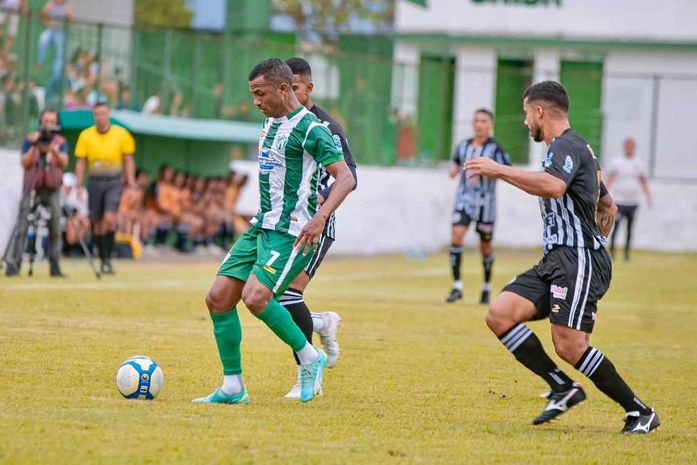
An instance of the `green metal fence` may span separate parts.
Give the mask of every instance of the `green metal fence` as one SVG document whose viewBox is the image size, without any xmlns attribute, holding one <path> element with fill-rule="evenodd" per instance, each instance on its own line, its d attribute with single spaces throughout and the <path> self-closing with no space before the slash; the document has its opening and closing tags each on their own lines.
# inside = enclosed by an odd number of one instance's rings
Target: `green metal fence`
<svg viewBox="0 0 697 465">
<path fill-rule="evenodd" d="M 290 57 L 300 53 L 311 60 L 316 86 L 315 101 L 344 125 L 355 157 L 360 164 L 384 165 L 432 165 L 449 160 L 453 145 L 452 134 L 464 132 L 456 126 L 470 123 L 455 120 L 455 76 L 457 66 L 447 47 L 440 53 L 422 53 L 418 64 L 394 63 L 392 37 L 343 35 L 334 48 L 307 49 L 291 34 L 271 33 L 211 34 L 169 29 L 152 29 L 77 22 L 69 22 L 58 32 L 64 39 L 59 50 L 56 40 L 46 42 L 46 29 L 35 13 L 22 17 L 13 52 L 13 63 L 3 66 L 2 107 L 0 111 L 0 145 L 16 147 L 45 105 L 55 108 L 88 108 L 97 101 L 107 100 L 114 108 L 140 111 L 149 98 L 156 96 L 160 102 L 159 114 L 171 116 L 261 122 L 264 116 L 252 105 L 248 90 L 247 74 L 254 64 L 270 56 Z M 522 123 L 520 96 L 532 79 L 532 62 L 500 59 L 496 70 L 480 70 L 496 80 L 496 135 L 518 163 L 526 163 L 530 139 Z M 571 119 L 584 126 L 595 147 L 600 147 L 603 120 L 600 111 L 602 65 L 569 62 L 563 64 L 561 78 L 583 96 L 586 107 L 577 105 Z M 240 147 L 234 156 L 253 156 L 253 147 Z M 46 43 L 44 64 L 37 64 L 41 40 Z M 168 145 L 155 158 L 165 160 L 173 147 Z M 228 150 L 220 150 L 221 156 L 229 158 Z M 157 151 L 156 144 L 148 144 L 149 150 Z"/>
</svg>

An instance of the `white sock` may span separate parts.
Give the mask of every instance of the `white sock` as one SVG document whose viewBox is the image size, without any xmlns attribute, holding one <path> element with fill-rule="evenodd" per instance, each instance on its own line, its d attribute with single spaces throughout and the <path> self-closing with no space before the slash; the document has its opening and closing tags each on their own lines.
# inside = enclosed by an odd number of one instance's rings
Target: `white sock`
<svg viewBox="0 0 697 465">
<path fill-rule="evenodd" d="M 313 329 L 316 333 L 317 332 L 321 331 L 324 327 L 324 321 L 322 317 L 321 313 L 319 313 L 311 312 L 313 323 Z"/>
<path fill-rule="evenodd" d="M 296 353 L 300 361 L 301 365 L 304 365 L 315 362 L 319 356 L 318 350 L 314 348 L 315 347 L 307 342 L 301 350 Z"/>
<path fill-rule="evenodd" d="M 453 289 L 460 290 L 461 292 L 463 288 L 463 284 L 462 281 L 454 281 L 453 284 Z"/>
<path fill-rule="evenodd" d="M 225 394 L 232 395 L 238 394 L 242 392 L 243 388 L 243 383 L 241 375 L 224 375 L 224 381 L 221 389 Z"/>
</svg>

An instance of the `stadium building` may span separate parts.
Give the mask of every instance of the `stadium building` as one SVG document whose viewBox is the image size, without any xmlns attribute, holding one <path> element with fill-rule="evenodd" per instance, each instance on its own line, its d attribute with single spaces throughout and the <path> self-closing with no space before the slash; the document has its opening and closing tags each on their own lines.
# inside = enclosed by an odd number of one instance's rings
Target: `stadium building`
<svg viewBox="0 0 697 465">
<path fill-rule="evenodd" d="M 396 9 L 392 100 L 401 112 L 413 115 L 421 131 L 420 152 L 448 151 L 452 143 L 469 134 L 472 111 L 478 107 L 493 108 L 497 116 L 496 136 L 509 150 L 514 162 L 537 164 L 543 149 L 530 142 L 522 121 L 520 96 L 530 83 L 545 79 L 559 79 L 568 89 L 572 98 L 571 118 L 574 128 L 586 136 L 601 159 L 610 159 L 620 152 L 623 138 L 631 136 L 637 140 L 639 158 L 647 161 L 650 177 L 697 180 L 697 167 L 686 162 L 685 147 L 697 147 L 697 134 L 689 129 L 697 114 L 697 32 L 693 20 L 697 15 L 697 3 L 687 0 L 660 2 L 647 0 L 398 0 Z M 443 128 L 438 125 L 442 119 L 453 123 Z"/>
</svg>

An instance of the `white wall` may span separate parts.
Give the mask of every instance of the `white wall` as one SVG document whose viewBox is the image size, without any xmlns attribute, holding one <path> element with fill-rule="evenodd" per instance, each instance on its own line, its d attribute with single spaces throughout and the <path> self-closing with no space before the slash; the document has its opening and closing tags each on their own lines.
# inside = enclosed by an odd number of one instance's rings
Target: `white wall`
<svg viewBox="0 0 697 465">
<path fill-rule="evenodd" d="M 401 253 L 408 251 L 436 251 L 449 244 L 451 207 L 456 183 L 447 177 L 447 167 L 431 169 L 359 167 L 359 187 L 340 208 L 337 220 L 338 239 L 332 253 L 351 254 Z M 635 245 L 639 248 L 674 251 L 697 251 L 697 185 L 664 181 L 652 183 L 654 206 L 640 208 L 635 229 Z M 514 247 L 540 247 L 542 228 L 537 199 L 499 181 L 498 191 L 499 201 L 498 207 L 499 215 L 495 235 L 497 244 Z M 15 220 L 21 190 L 22 172 L 16 151 L 0 150 L 0 221 L 0 250 L 4 251 L 5 244 Z M 245 214 L 255 215 L 259 205 L 257 167 L 255 162 L 237 162 L 234 169 L 250 175 L 250 183 L 240 196 L 239 211 Z M 471 232 L 466 240 L 472 245 L 476 244 L 476 236 Z"/>
<path fill-rule="evenodd" d="M 14 226 L 19 206 L 21 195 L 23 172 L 20 162 L 20 155 L 18 151 L 14 150 L 7 150 L 0 148 L 0 192 L 0 259 L 4 252 L 10 235 Z"/>
<path fill-rule="evenodd" d="M 494 111 L 495 105 L 497 56 L 495 47 L 460 47 L 452 50 L 456 57 L 455 93 L 454 98 L 453 146 L 462 139 L 473 135 L 472 120 L 474 111 L 479 108 L 487 108 Z"/>
<path fill-rule="evenodd" d="M 411 250 L 435 251 L 449 244 L 451 209 L 456 182 L 447 178 L 447 167 L 435 169 L 360 167 L 358 191 L 353 192 L 339 211 L 337 219 L 337 242 L 332 250 L 336 253 L 351 254 L 399 253 Z M 634 239 L 635 245 L 640 248 L 677 251 L 686 250 L 697 251 L 697 185 L 671 182 L 655 182 L 652 186 L 654 194 L 654 207 L 639 209 Z M 499 181 L 499 215 L 495 235 L 497 244 L 514 247 L 541 247 L 542 226 L 537 199 Z M 240 212 L 252 215 L 258 210 L 257 167 L 255 162 L 235 162 L 235 169 L 250 175 L 249 187 L 242 193 L 239 206 Z M 467 239 L 470 244 L 476 244 L 476 236 L 470 232 Z"/>
<path fill-rule="evenodd" d="M 127 26 L 133 24 L 134 14 L 134 0 L 70 0 L 73 6 L 74 14 L 76 20 L 93 22 L 103 22 L 109 24 L 115 24 Z"/>
<path fill-rule="evenodd" d="M 391 108 L 396 108 L 400 115 L 411 115 L 415 120 L 417 111 L 419 86 L 419 74 L 420 52 L 418 46 L 402 42 L 396 42 L 394 47 L 393 56 L 394 63 L 393 68 L 391 104 Z"/>
<path fill-rule="evenodd" d="M 439 32 L 455 34 L 510 35 L 576 38 L 635 39 L 684 41 L 697 39 L 697 29 L 694 25 L 694 20 L 697 16 L 697 3 L 693 0 L 672 0 L 668 1 L 644 0 L 561 0 L 561 7 L 552 2 L 545 6 L 541 0 L 538 5 L 487 0 L 480 2 L 469 0 L 428 0 L 426 9 L 405 0 L 399 0 L 396 9 L 395 27 L 397 32 Z"/>
<path fill-rule="evenodd" d="M 622 141 L 629 135 L 637 140 L 637 156 L 648 163 L 651 151 L 652 119 L 655 98 L 657 99 L 656 156 L 656 176 L 697 180 L 697 164 L 692 162 L 697 154 L 697 133 L 694 129 L 694 122 L 697 118 L 697 54 L 670 52 L 654 52 L 612 51 L 605 58 L 605 74 L 603 94 L 604 129 L 603 136 L 603 154 L 606 161 L 621 153 Z"/>
</svg>

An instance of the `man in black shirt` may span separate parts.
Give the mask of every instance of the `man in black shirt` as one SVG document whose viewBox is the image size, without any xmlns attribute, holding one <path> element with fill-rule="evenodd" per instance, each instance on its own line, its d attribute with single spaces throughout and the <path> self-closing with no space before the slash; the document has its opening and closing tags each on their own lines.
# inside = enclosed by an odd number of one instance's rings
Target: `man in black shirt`
<svg viewBox="0 0 697 465">
<path fill-rule="evenodd" d="M 298 275 L 278 301 L 291 313 L 293 319 L 311 344 L 313 331 L 318 332 L 324 349 L 327 355 L 327 368 L 335 367 L 339 357 L 340 351 L 336 336 L 341 319 L 335 312 L 310 312 L 304 301 L 304 291 L 317 270 L 335 239 L 335 215 L 331 214 L 312 258 L 305 270 Z M 323 110 L 313 103 L 311 96 L 313 85 L 310 64 L 302 58 L 297 57 L 286 60 L 293 73 L 293 90 L 301 104 L 305 107 L 327 126 L 338 149 L 342 151 L 346 162 L 357 182 L 356 164 L 352 155 L 342 127 Z M 320 167 L 318 191 L 320 203 L 327 198 L 332 189 L 331 176 L 324 168 Z M 300 385 L 296 384 L 284 398 L 291 399 L 299 398 L 300 393 Z"/>
<path fill-rule="evenodd" d="M 572 381 L 546 354 L 538 338 L 523 322 L 549 317 L 554 346 L 558 355 L 588 377 L 601 391 L 620 404 L 626 411 L 623 433 L 646 434 L 660 425 L 657 414 L 638 398 L 619 375 L 611 361 L 600 350 L 588 345 L 596 317 L 597 302 L 606 292 L 610 284 L 612 263 L 605 248 L 606 238 L 610 233 L 617 209 L 602 182 L 597 159 L 588 143 L 570 128 L 568 119 L 569 99 L 564 86 L 552 80 L 532 85 L 524 94 L 525 123 L 535 141 L 544 141 L 549 148 L 543 163 L 543 172 L 528 172 L 495 163 L 487 158 L 474 159 L 463 165 L 469 176 L 487 176 L 501 179 L 533 195 L 539 196 L 544 229 L 543 237 L 544 255 L 539 264 L 514 279 L 493 302 L 486 317 L 487 325 L 519 362 L 550 384 L 549 402 L 533 424 L 544 424 L 585 399 L 586 395 L 581 385 Z"/>
<path fill-rule="evenodd" d="M 489 304 L 492 271 L 494 260 L 493 235 L 496 217 L 496 179 L 477 176 L 468 178 L 466 174 L 461 168 L 467 161 L 479 157 L 488 157 L 499 163 L 510 165 L 511 161 L 508 155 L 499 143 L 491 137 L 494 121 L 494 114 L 487 109 L 481 108 L 475 111 L 473 119 L 474 137 L 462 140 L 455 149 L 450 170 L 450 177 L 460 176 L 456 192 L 452 220 L 452 233 L 450 253 L 450 261 L 453 278 L 453 287 L 445 302 L 451 303 L 463 297 L 463 285 L 461 279 L 461 257 L 463 250 L 464 238 L 471 223 L 475 221 L 475 228 L 480 237 L 480 246 L 484 276 L 480 304 Z"/>
</svg>

